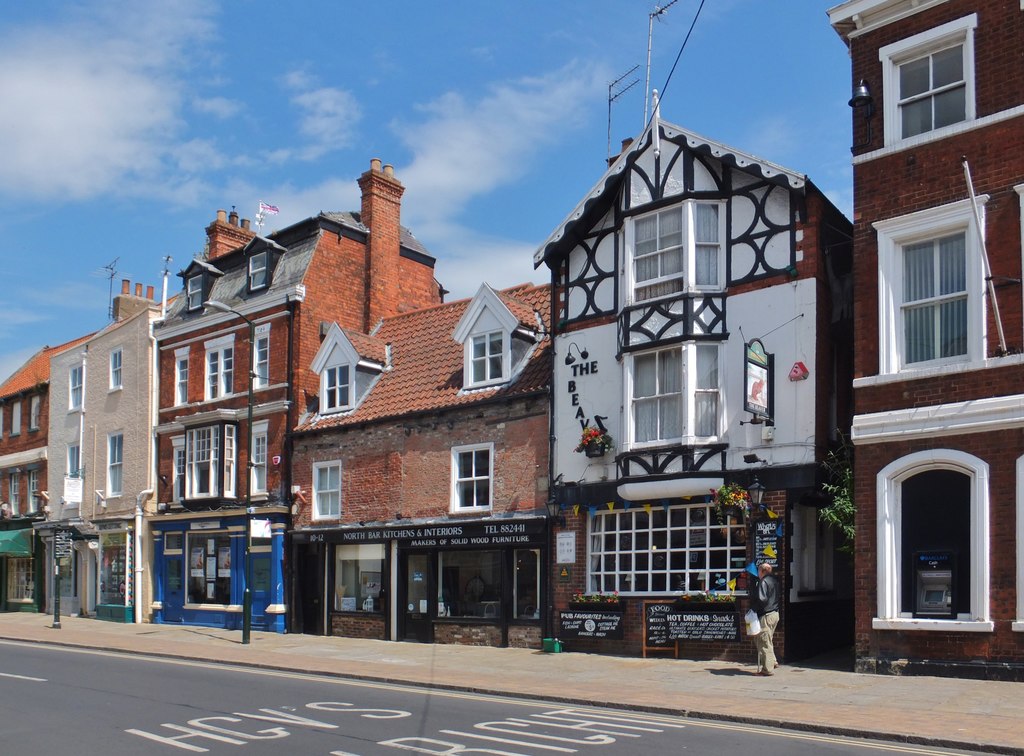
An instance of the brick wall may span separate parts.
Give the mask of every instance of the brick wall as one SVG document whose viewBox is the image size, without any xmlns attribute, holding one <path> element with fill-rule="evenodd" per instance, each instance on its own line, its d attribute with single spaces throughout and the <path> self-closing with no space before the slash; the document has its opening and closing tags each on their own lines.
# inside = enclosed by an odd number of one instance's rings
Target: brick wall
<svg viewBox="0 0 1024 756">
<path fill-rule="evenodd" d="M 476 646 L 501 647 L 501 628 L 495 625 L 446 623 L 434 623 L 434 641 L 437 643 Z"/>
<path fill-rule="evenodd" d="M 365 615 L 341 614 L 331 613 L 330 618 L 331 628 L 330 635 L 335 636 L 381 640 L 386 640 L 384 617 L 377 615 Z"/>
<path fill-rule="evenodd" d="M 311 524 L 312 465 L 317 462 L 342 460 L 342 521 L 391 521 L 398 512 L 406 518 L 437 516 L 449 513 L 451 497 L 451 450 L 454 446 L 492 442 L 495 450 L 493 512 L 542 510 L 546 495 L 547 459 L 547 400 L 541 397 L 448 411 L 442 414 L 412 418 L 369 426 L 302 434 L 295 438 L 293 483 L 300 486 L 308 499 L 294 519 L 297 528 Z"/>
</svg>

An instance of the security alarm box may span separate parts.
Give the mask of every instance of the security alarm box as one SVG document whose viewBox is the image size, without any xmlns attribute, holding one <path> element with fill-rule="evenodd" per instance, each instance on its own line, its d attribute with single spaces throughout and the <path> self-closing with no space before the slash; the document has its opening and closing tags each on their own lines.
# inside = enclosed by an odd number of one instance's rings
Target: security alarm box
<svg viewBox="0 0 1024 756">
<path fill-rule="evenodd" d="M 956 573 L 956 563 L 955 554 L 949 551 L 922 551 L 914 554 L 915 590 L 914 618 L 930 618 L 953 619 L 957 616 L 954 598 L 954 589 Z"/>
</svg>

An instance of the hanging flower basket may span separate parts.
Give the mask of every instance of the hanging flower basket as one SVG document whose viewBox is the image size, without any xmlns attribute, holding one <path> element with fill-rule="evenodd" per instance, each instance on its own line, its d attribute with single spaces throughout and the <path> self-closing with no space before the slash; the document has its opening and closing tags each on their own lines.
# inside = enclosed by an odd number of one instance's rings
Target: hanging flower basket
<svg viewBox="0 0 1024 756">
<path fill-rule="evenodd" d="M 607 432 L 595 427 L 587 425 L 583 428 L 579 442 L 574 452 L 583 453 L 588 457 L 596 458 L 604 455 L 613 448 L 613 441 L 611 437 Z"/>
<path fill-rule="evenodd" d="M 721 523 L 727 523 L 729 517 L 737 521 L 742 521 L 743 517 L 751 511 L 751 503 L 748 491 L 738 483 L 727 483 L 717 489 L 711 491 L 714 505 Z"/>
</svg>

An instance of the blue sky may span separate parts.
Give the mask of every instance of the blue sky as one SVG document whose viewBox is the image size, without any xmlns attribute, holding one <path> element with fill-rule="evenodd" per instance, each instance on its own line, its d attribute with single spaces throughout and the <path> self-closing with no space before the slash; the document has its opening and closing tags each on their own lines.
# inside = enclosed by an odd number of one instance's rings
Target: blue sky
<svg viewBox="0 0 1024 756">
<path fill-rule="evenodd" d="M 204 248 L 205 228 L 220 207 L 252 219 L 260 199 L 277 205 L 282 213 L 267 220 L 266 233 L 324 210 L 354 210 L 360 206 L 356 178 L 379 156 L 405 185 L 401 220 L 438 259 L 436 276 L 455 298 L 471 295 L 483 280 L 497 287 L 547 279 L 545 270 L 533 271 L 532 253 L 602 174 L 608 151 L 608 84 L 635 66 L 638 83 L 612 105 L 611 148 L 642 130 L 650 0 L 539 0 L 256 3 L 206 0 L 73 2 L 8 3 L 0 33 L 0 141 L 5 147 L 0 166 L 0 256 L 6 286 L 0 287 L 0 380 L 39 348 L 70 340 L 107 323 L 110 263 L 116 269 L 115 294 L 123 277 L 159 288 L 166 255 L 174 275 Z M 701 0 L 679 0 L 654 22 L 651 87 L 663 90 L 662 119 L 806 174 L 848 216 L 851 210 L 849 62 L 845 46 L 827 23 L 827 4 L 813 0 L 707 0 L 671 79 L 664 85 Z M 172 294 L 181 280 L 171 275 Z"/>
</svg>

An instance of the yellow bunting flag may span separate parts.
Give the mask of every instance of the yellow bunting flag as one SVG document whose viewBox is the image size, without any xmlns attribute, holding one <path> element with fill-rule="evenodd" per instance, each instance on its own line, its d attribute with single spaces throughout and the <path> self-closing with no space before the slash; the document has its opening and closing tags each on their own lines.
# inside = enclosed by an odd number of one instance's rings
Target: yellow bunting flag
<svg viewBox="0 0 1024 756">
<path fill-rule="evenodd" d="M 609 511 L 613 511 L 614 509 L 614 501 L 608 501 L 606 505 Z"/>
<path fill-rule="evenodd" d="M 736 589 L 736 578 L 731 579 L 733 580 L 728 581 L 727 586 L 730 591 L 735 591 Z"/>
<path fill-rule="evenodd" d="M 580 504 L 576 504 L 573 506 L 573 510 L 574 516 L 579 516 Z"/>
<path fill-rule="evenodd" d="M 766 510 L 768 518 L 771 519 L 776 519 L 780 516 L 777 513 L 769 509 L 770 510 Z"/>
<path fill-rule="evenodd" d="M 645 503 L 643 506 L 644 511 L 649 515 L 652 511 L 652 505 L 649 503 Z"/>
<path fill-rule="evenodd" d="M 774 558 L 777 556 L 777 552 L 773 546 L 769 544 L 763 550 L 763 554 L 770 558 Z"/>
</svg>

